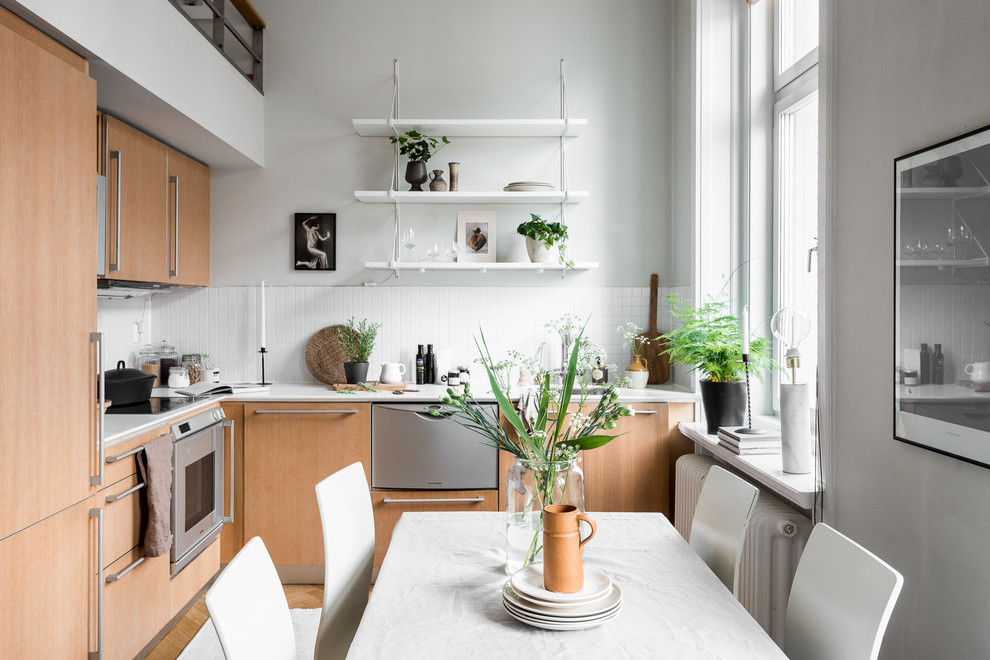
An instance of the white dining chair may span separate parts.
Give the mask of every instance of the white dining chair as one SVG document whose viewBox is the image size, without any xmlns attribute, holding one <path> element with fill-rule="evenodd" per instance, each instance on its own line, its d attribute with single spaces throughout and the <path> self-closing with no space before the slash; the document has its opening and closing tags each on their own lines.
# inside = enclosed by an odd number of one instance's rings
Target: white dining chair
<svg viewBox="0 0 990 660">
<path fill-rule="evenodd" d="M 878 656 L 884 633 L 903 584 L 903 578 L 900 573 L 857 543 L 825 524 L 819 523 L 813 529 L 796 570 L 785 616 L 783 649 L 790 660 L 875 660 Z"/>
<path fill-rule="evenodd" d="M 260 658 L 271 660 L 296 660 L 296 643 L 288 605 L 277 573 L 266 547 L 260 537 L 254 537 L 246 543 L 219 575 L 205 596 L 205 602 L 225 656 L 226 660 L 254 660 Z"/>
<path fill-rule="evenodd" d="M 737 577 L 747 529 L 759 494 L 759 489 L 733 474 L 717 466 L 712 466 L 705 478 L 692 521 L 689 544 L 733 594 L 737 595 Z"/>
<path fill-rule="evenodd" d="M 375 533 L 373 512 L 369 488 L 362 463 L 356 462 L 331 475 L 315 486 L 323 531 L 325 571 L 323 605 L 316 645 L 315 660 L 333 660 L 345 657 L 367 604 L 375 550 Z"/>
</svg>

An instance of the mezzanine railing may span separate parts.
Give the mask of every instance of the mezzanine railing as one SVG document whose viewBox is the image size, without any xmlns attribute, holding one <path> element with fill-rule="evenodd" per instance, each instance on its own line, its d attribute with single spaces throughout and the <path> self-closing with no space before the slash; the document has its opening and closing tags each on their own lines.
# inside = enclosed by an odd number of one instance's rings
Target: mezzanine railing
<svg viewBox="0 0 990 660">
<path fill-rule="evenodd" d="M 167 0 L 190 20 L 231 64 L 241 72 L 259 91 L 263 92 L 263 33 L 266 25 L 249 0 Z M 237 11 L 231 12 L 227 11 L 229 4 Z M 227 39 L 228 35 L 233 36 L 233 40 Z"/>
</svg>

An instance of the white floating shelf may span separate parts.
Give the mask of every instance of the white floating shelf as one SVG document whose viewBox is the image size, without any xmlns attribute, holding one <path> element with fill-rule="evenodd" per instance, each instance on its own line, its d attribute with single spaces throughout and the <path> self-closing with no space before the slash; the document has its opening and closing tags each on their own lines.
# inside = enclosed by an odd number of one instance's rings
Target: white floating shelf
<svg viewBox="0 0 990 660">
<path fill-rule="evenodd" d="M 587 124 L 587 119 L 563 119 L 394 119 L 390 127 L 387 119 L 353 119 L 353 125 L 359 135 L 370 137 L 389 137 L 393 135 L 393 129 L 400 134 L 410 130 L 415 130 L 426 135 L 454 137 L 556 137 L 563 136 L 572 137 L 580 135 Z"/>
<path fill-rule="evenodd" d="M 984 258 L 969 259 L 963 260 L 937 260 L 933 259 L 927 260 L 897 260 L 896 264 L 900 267 L 918 267 L 937 268 L 941 269 L 948 268 L 966 268 L 987 267 L 990 263 L 990 259 Z"/>
<path fill-rule="evenodd" d="M 982 196 L 990 194 L 990 187 L 986 186 L 980 187 L 966 187 L 968 188 L 953 187 L 915 188 L 901 187 L 898 191 L 904 198 L 921 199 L 964 199 Z"/>
<path fill-rule="evenodd" d="M 430 271 L 527 271 L 531 272 L 560 271 L 567 269 L 567 267 L 555 262 L 549 263 L 505 262 L 365 262 L 365 268 L 376 270 L 413 271 L 425 272 Z M 582 262 L 573 264 L 572 270 L 587 270 L 599 268 L 598 262 Z"/>
<path fill-rule="evenodd" d="M 366 203 L 439 204 L 502 204 L 506 203 L 545 204 L 558 204 L 562 203 L 577 204 L 588 198 L 588 191 L 516 192 L 494 191 L 419 192 L 403 191 L 355 191 L 355 197 L 360 201 Z"/>
</svg>

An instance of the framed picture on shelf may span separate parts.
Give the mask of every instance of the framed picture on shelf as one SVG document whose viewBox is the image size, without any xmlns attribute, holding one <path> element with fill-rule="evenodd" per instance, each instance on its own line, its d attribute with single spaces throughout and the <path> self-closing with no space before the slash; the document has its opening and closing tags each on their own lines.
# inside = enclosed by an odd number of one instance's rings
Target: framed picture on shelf
<svg viewBox="0 0 990 660">
<path fill-rule="evenodd" d="M 494 211 L 459 211 L 457 223 L 458 260 L 465 262 L 496 262 L 496 242 L 495 221 L 496 215 Z"/>
<path fill-rule="evenodd" d="M 312 270 L 329 271 L 336 270 L 336 213 L 295 213 L 294 218 L 295 241 L 294 256 L 294 270 Z"/>
</svg>

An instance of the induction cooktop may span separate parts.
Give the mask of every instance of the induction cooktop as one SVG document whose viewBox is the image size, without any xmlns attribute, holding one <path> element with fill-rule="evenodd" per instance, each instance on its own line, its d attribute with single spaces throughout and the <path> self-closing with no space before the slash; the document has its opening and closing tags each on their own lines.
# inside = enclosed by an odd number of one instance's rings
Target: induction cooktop
<svg viewBox="0 0 990 660">
<path fill-rule="evenodd" d="M 192 397 L 151 397 L 147 401 L 124 405 L 111 405 L 104 414 L 125 415 L 156 415 L 173 412 L 179 409 L 210 397 L 202 396 L 194 396 Z"/>
</svg>

